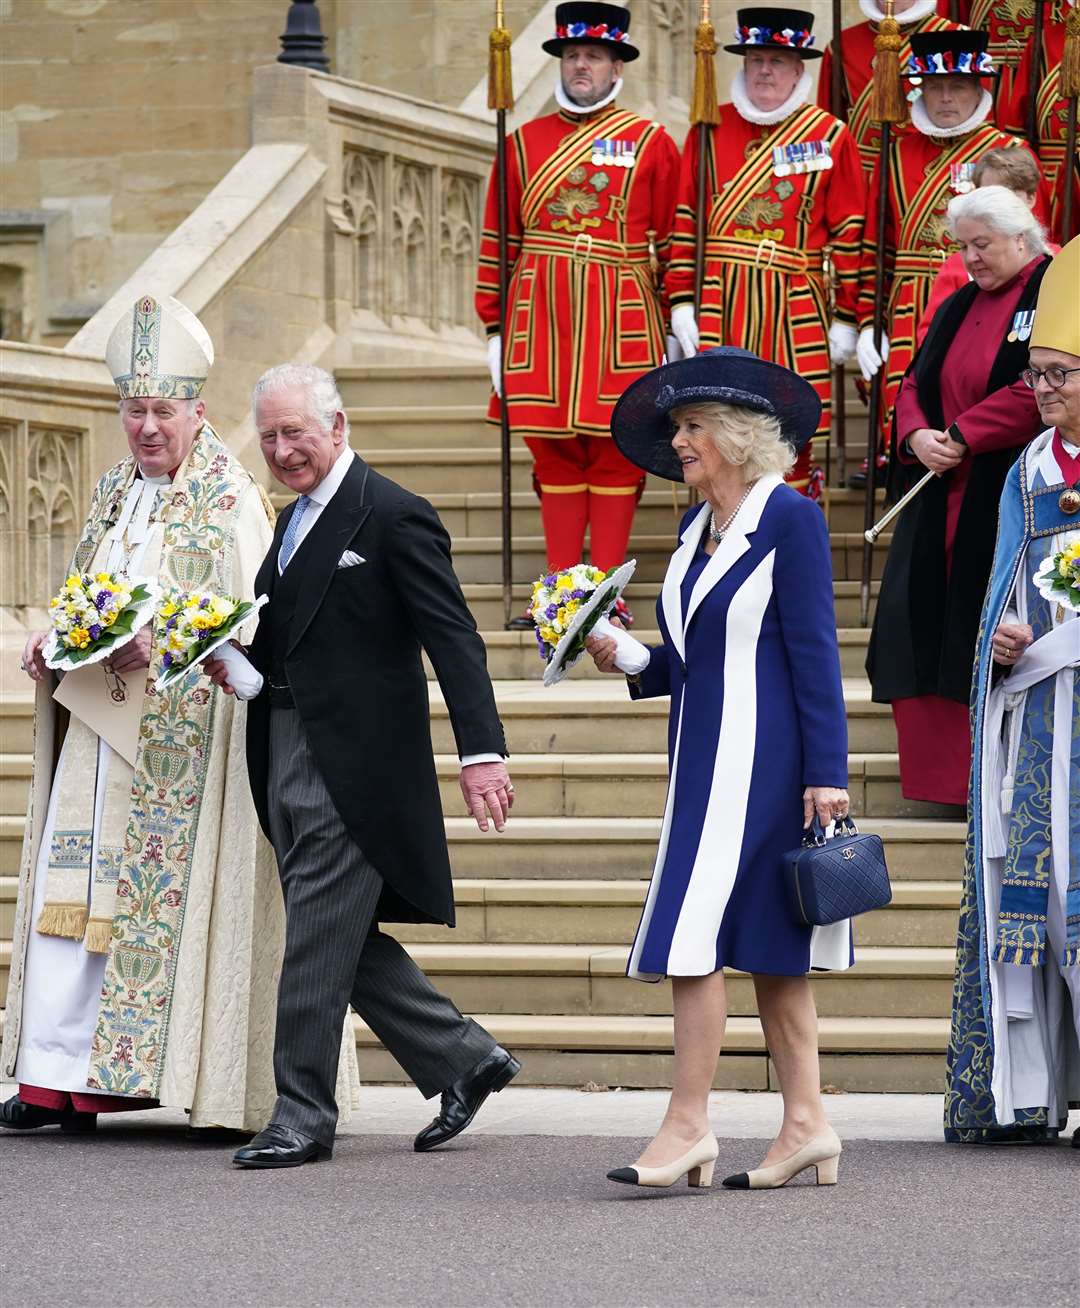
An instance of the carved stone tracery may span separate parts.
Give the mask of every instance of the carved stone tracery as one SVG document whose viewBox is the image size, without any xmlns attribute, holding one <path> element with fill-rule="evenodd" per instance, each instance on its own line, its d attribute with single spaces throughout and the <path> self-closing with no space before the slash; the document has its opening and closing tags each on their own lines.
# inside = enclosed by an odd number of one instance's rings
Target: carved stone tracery
<svg viewBox="0 0 1080 1308">
<path fill-rule="evenodd" d="M 61 578 L 77 539 L 80 522 L 76 501 L 84 484 L 87 431 L 80 429 L 36 425 L 32 423 L 10 423 L 0 426 L 0 545 L 5 557 L 1 601 L 4 605 L 43 606 Z"/>
</svg>

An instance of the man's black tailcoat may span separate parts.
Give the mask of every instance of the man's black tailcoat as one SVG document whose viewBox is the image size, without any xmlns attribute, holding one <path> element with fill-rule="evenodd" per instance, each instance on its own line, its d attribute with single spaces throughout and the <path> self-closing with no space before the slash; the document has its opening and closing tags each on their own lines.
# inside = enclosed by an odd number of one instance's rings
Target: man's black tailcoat
<svg viewBox="0 0 1080 1308">
<path fill-rule="evenodd" d="M 269 681 L 276 648 L 325 785 L 350 833 L 387 883 L 377 916 L 383 920 L 454 922 L 453 890 L 430 733 L 428 687 L 420 650 L 426 650 L 442 687 L 460 755 L 507 752 L 487 668 L 485 650 L 453 570 L 449 538 L 431 504 L 371 470 L 356 456 L 338 490 L 300 544 L 283 574 L 277 574 L 278 551 L 296 502 L 281 512 L 271 549 L 256 578 L 255 593 L 269 595 L 249 655 Z M 255 806 L 265 833 L 274 796 L 267 793 L 270 705 L 266 687 L 247 709 L 247 759 Z M 366 561 L 350 567 L 337 567 L 344 551 L 353 551 Z"/>
</svg>

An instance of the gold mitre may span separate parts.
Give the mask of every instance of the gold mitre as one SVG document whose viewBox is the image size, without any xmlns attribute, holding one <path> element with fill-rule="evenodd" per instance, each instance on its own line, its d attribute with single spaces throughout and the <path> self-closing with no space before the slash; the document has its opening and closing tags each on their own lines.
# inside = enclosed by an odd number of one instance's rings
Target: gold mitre
<svg viewBox="0 0 1080 1308">
<path fill-rule="evenodd" d="M 106 346 L 105 359 L 121 397 L 172 398 L 193 399 L 199 396 L 214 359 L 213 345 L 208 333 L 194 313 L 171 296 L 161 301 L 145 294 L 137 300 L 130 311 L 114 327 Z"/>
<path fill-rule="evenodd" d="M 1080 235 L 1072 239 L 1053 259 L 1043 277 L 1039 290 L 1034 322 L 1028 345 L 1060 351 L 1080 357 Z"/>
</svg>

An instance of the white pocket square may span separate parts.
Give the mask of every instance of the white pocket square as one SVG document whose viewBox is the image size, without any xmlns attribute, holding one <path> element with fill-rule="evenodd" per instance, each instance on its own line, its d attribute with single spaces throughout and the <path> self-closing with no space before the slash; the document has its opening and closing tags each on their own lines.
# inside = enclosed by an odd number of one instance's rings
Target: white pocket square
<svg viewBox="0 0 1080 1308">
<path fill-rule="evenodd" d="M 341 556 L 336 566 L 339 568 L 346 568 L 362 564 L 366 561 L 364 557 L 350 550 L 346 550 Z"/>
</svg>

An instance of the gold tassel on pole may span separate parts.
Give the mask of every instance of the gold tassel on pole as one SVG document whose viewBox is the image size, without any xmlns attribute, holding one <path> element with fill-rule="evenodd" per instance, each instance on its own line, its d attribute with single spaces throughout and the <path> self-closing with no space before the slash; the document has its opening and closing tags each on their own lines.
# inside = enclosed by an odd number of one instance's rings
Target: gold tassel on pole
<svg viewBox="0 0 1080 1308">
<path fill-rule="evenodd" d="M 703 124 L 716 125 L 719 121 L 718 102 L 715 67 L 715 57 L 717 50 L 714 28 L 710 20 L 710 0 L 701 0 L 701 13 L 694 44 L 695 64 L 694 82 L 689 120 L 692 125 Z"/>
<path fill-rule="evenodd" d="M 893 0 L 885 0 L 885 15 L 880 24 L 875 40 L 876 55 L 874 61 L 871 118 L 878 123 L 894 123 L 903 122 L 907 115 L 901 89 L 899 62 L 899 53 L 902 43 L 899 25 L 893 15 Z"/>
<path fill-rule="evenodd" d="M 1069 10 L 1065 20 L 1065 28 L 1066 34 L 1063 55 L 1059 71 L 1059 94 L 1061 98 L 1070 99 L 1080 95 L 1080 8 L 1073 6 Z"/>
<path fill-rule="evenodd" d="M 495 26 L 489 35 L 488 108 L 494 110 L 510 110 L 514 105 L 511 64 L 511 34 L 504 24 L 504 0 L 496 0 L 495 13 Z"/>
</svg>

